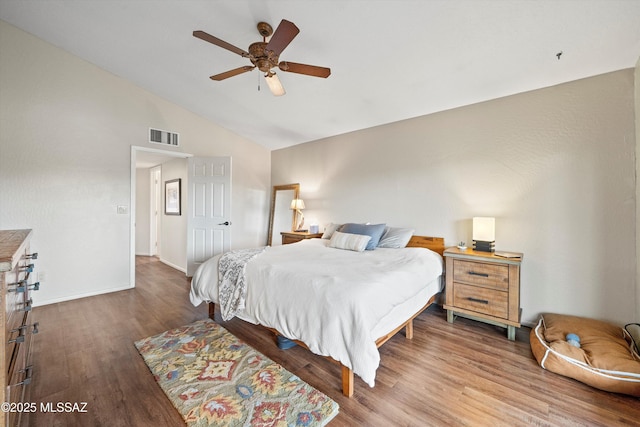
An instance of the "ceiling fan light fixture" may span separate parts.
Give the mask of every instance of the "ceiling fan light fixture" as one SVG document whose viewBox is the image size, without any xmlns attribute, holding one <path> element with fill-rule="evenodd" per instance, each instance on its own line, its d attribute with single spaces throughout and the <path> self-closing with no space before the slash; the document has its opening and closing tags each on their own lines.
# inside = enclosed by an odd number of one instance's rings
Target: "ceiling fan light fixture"
<svg viewBox="0 0 640 427">
<path fill-rule="evenodd" d="M 265 80 L 270 90 L 274 96 L 281 96 L 285 94 L 285 90 L 280 81 L 276 73 L 271 72 L 265 75 Z"/>
</svg>

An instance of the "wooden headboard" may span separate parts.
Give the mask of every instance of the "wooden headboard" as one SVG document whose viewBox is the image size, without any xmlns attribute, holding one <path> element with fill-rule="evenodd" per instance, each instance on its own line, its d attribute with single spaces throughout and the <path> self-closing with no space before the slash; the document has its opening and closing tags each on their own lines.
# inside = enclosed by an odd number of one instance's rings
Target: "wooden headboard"
<svg viewBox="0 0 640 427">
<path fill-rule="evenodd" d="M 442 256 L 445 248 L 444 243 L 444 238 L 439 237 L 423 236 L 419 236 L 413 235 L 406 247 L 421 247 L 426 248 L 438 253 Z"/>
</svg>

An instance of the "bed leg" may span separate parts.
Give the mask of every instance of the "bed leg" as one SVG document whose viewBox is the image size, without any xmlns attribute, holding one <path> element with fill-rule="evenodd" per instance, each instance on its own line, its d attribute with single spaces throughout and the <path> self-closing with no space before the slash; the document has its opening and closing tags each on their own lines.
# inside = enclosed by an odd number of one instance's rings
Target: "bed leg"
<svg viewBox="0 0 640 427">
<path fill-rule="evenodd" d="M 208 307 L 209 311 L 209 317 L 211 320 L 215 320 L 215 303 L 211 302 L 210 302 Z"/>
<path fill-rule="evenodd" d="M 352 370 L 348 368 L 343 365 L 342 368 L 342 381 L 343 395 L 347 397 L 352 397 L 354 392 L 354 374 Z"/>
<path fill-rule="evenodd" d="M 410 320 L 406 325 L 406 331 L 405 329 L 406 338 L 409 339 L 413 339 L 413 331 L 414 333 L 413 326 L 413 320 Z"/>
</svg>

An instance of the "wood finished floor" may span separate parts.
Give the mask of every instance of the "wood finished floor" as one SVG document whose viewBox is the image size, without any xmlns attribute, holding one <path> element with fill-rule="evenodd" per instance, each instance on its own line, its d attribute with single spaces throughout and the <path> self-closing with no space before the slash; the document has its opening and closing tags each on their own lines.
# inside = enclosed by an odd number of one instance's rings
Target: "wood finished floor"
<svg viewBox="0 0 640 427">
<path fill-rule="evenodd" d="M 406 340 L 402 331 L 381 348 L 381 365 L 377 372 L 376 388 L 370 388 L 357 378 L 354 398 L 348 399 L 341 395 L 339 366 L 298 347 L 279 351 L 271 334 L 265 330 L 236 319 L 222 324 L 232 333 L 337 401 L 341 411 L 330 426 L 559 426 L 578 425 L 593 426 L 640 425 L 640 399 L 600 391 L 541 369 L 532 356 L 528 340 L 529 328 L 518 329 L 516 342 L 507 341 L 504 329 L 461 318 L 450 325 L 442 308 L 434 306 L 416 318 L 414 340 Z M 181 418 L 158 386 L 133 345 L 133 341 L 207 317 L 205 304 L 195 309 L 188 300 L 188 281 L 183 274 L 151 258 L 137 257 L 136 289 L 34 308 L 33 312 L 40 325 L 33 354 L 34 376 L 28 401 L 38 404 L 49 402 L 87 402 L 86 413 L 32 413 L 27 425 L 38 426 L 184 426 Z"/>
</svg>

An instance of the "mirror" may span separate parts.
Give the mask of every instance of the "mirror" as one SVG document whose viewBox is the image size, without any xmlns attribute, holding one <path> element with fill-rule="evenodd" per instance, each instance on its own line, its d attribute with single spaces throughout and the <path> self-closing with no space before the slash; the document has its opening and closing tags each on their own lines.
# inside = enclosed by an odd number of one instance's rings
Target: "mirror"
<svg viewBox="0 0 640 427">
<path fill-rule="evenodd" d="M 291 200 L 299 198 L 299 184 L 290 184 L 274 186 L 271 201 L 271 209 L 269 222 L 268 239 L 267 245 L 280 245 L 282 240 L 280 233 L 284 231 L 292 231 L 295 227 L 295 211 L 290 209 Z"/>
</svg>

